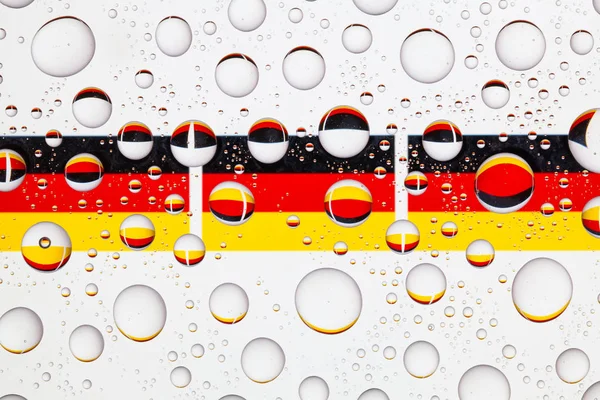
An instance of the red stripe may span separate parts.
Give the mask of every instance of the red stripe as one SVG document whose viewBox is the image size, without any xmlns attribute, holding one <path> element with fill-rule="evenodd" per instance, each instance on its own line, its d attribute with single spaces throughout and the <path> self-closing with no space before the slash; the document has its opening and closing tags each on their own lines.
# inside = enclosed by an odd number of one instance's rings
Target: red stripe
<svg viewBox="0 0 600 400">
<path fill-rule="evenodd" d="M 408 195 L 408 208 L 410 212 L 463 211 L 487 211 L 477 200 L 474 189 L 474 173 L 463 173 L 441 174 L 438 178 L 432 173 L 426 173 L 429 185 L 426 191 L 419 196 Z M 581 211 L 585 205 L 587 201 L 597 196 L 600 191 L 600 174 L 589 174 L 586 178 L 580 173 L 559 173 L 555 174 L 549 173 L 534 173 L 535 188 L 532 197 L 520 211 L 540 211 L 542 204 L 549 202 L 557 209 L 559 201 L 564 198 L 569 198 L 573 203 L 572 211 Z M 452 192 L 444 195 L 441 190 L 442 183 L 451 183 L 453 188 Z M 569 179 L 569 184 L 567 188 L 560 188 L 558 183 L 560 179 L 565 177 Z M 463 201 L 459 198 L 462 193 L 467 194 L 467 199 Z M 454 203 L 451 198 L 455 195 L 458 200 Z"/>
<path fill-rule="evenodd" d="M 582 219 L 582 222 L 585 228 L 597 234 L 600 234 L 600 221 L 596 220 Z"/>
<path fill-rule="evenodd" d="M 323 207 L 325 196 L 331 185 L 340 180 L 351 179 L 363 183 L 371 192 L 373 200 L 372 212 L 394 211 L 395 188 L 393 184 L 394 180 L 394 174 L 388 174 L 383 178 L 379 179 L 372 173 L 363 173 L 359 174 L 347 173 L 340 174 L 336 173 L 327 174 L 323 173 L 316 174 L 286 173 L 259 173 L 254 180 L 252 174 L 246 173 L 241 175 L 229 174 L 203 174 L 203 209 L 208 210 L 208 198 L 211 191 L 217 184 L 227 181 L 235 181 L 244 185 L 252 192 L 255 199 L 255 212 L 324 212 Z"/>
<path fill-rule="evenodd" d="M 67 166 L 66 171 L 69 173 L 95 173 L 104 169 L 98 164 L 93 162 L 81 161 L 78 162 L 74 163 Z"/>
<path fill-rule="evenodd" d="M 584 121 L 591 119 L 594 115 L 596 111 L 595 110 L 586 113 L 582 115 L 576 120 L 575 120 L 571 126 L 570 130 L 571 130 L 578 125 Z"/>
<path fill-rule="evenodd" d="M 69 261 L 70 257 L 70 256 L 66 257 L 58 262 L 50 264 L 40 264 L 33 261 L 24 256 L 23 257 L 28 264 L 33 267 L 39 270 L 44 271 L 51 271 L 55 270 L 61 266 L 63 266 Z"/>
<path fill-rule="evenodd" d="M 393 250 L 399 252 L 408 252 L 412 250 L 418 246 L 419 242 L 407 243 L 404 245 L 404 249 L 402 248 L 402 244 L 400 243 L 397 244 L 389 241 L 386 241 L 388 246 Z"/>
<path fill-rule="evenodd" d="M 518 165 L 512 164 L 499 164 L 485 170 L 478 178 L 478 190 L 491 195 L 506 197 L 514 196 L 531 188 L 532 177 L 529 171 L 525 170 Z"/>
<path fill-rule="evenodd" d="M 136 238 L 125 237 L 121 235 L 120 234 L 121 241 L 131 247 L 136 248 L 142 248 L 146 247 L 152 243 L 154 239 L 154 237 L 144 238 L 134 239 Z"/>
<path fill-rule="evenodd" d="M 474 266 L 479 267 L 484 267 L 490 264 L 493 260 L 493 257 L 491 260 L 487 261 L 479 262 L 468 260 L 469 263 Z"/>
<path fill-rule="evenodd" d="M 94 213 L 99 210 L 105 212 L 125 212 L 132 213 L 161 212 L 167 214 L 163 207 L 164 201 L 167 196 L 174 193 L 180 195 L 185 199 L 189 198 L 188 182 L 190 178 L 186 172 L 177 174 L 165 173 L 156 181 L 150 179 L 146 173 L 142 174 L 105 174 L 99 186 L 94 190 L 87 192 L 78 192 L 67 185 L 64 175 L 60 174 L 27 174 L 22 184 L 18 189 L 8 192 L 0 192 L 0 213 L 15 212 L 53 212 L 53 205 L 58 207 L 57 212 L 77 212 Z M 128 187 L 129 180 L 138 179 L 142 184 L 142 189 L 137 193 L 132 193 Z M 42 178 L 48 180 L 48 187 L 43 190 L 38 188 L 36 180 Z M 82 209 L 78 206 L 78 200 L 85 199 L 88 203 L 86 208 Z M 126 205 L 122 205 L 119 199 L 123 196 L 128 197 L 129 201 Z M 147 201 L 150 196 L 156 197 L 157 201 L 152 205 Z M 96 200 L 102 200 L 104 204 L 101 208 L 96 206 Z M 189 210 L 188 201 L 186 201 L 184 212 Z M 164 186 L 163 191 L 158 190 L 160 185 Z M 181 179 L 185 177 L 185 183 Z"/>
<path fill-rule="evenodd" d="M 8 159 L 10 163 L 11 169 L 16 170 L 25 170 L 26 168 L 25 164 L 19 160 L 14 158 L 8 157 Z M 7 157 L 0 157 L 0 170 L 6 170 L 7 168 Z"/>
<path fill-rule="evenodd" d="M 338 114 L 346 114 L 353 115 L 361 119 L 362 121 L 367 122 L 365 118 L 361 113 L 354 109 L 352 109 L 345 107 L 338 107 L 325 114 L 321 120 L 320 123 L 321 124 L 328 118 Z"/>
<path fill-rule="evenodd" d="M 332 213 L 335 218 L 354 218 L 361 217 L 367 214 L 371 211 L 371 203 L 366 201 L 360 200 L 344 199 L 330 201 L 331 205 L 327 202 L 324 203 L 326 211 L 330 211 L 330 207 L 333 212 Z"/>
<path fill-rule="evenodd" d="M 244 205 L 243 201 L 237 200 L 214 200 L 210 202 L 210 209 L 214 210 L 216 213 L 231 217 L 241 218 L 244 213 Z M 246 215 L 250 215 L 254 210 L 254 204 L 247 202 L 246 205 Z"/>
<path fill-rule="evenodd" d="M 269 128 L 276 130 L 283 131 L 285 131 L 285 128 L 282 129 L 282 125 L 281 124 L 274 121 L 263 121 L 259 123 L 252 126 L 250 131 L 249 134 L 250 134 L 260 129 Z"/>
</svg>

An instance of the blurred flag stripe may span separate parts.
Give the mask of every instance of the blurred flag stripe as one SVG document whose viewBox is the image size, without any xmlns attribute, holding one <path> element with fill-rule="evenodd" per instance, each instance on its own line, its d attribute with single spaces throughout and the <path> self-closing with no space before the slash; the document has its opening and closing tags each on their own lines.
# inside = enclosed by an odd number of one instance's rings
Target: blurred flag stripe
<svg viewBox="0 0 600 400">
<path fill-rule="evenodd" d="M 484 238 L 492 244 L 496 251 L 586 251 L 598 249 L 598 240 L 589 234 L 582 225 L 580 212 L 555 213 L 547 218 L 538 212 L 518 212 L 507 214 L 500 214 L 488 212 L 477 213 L 465 212 L 453 213 L 431 212 L 409 212 L 409 219 L 419 227 L 421 235 L 419 244 L 416 251 L 465 251 L 469 244 L 475 240 Z M 444 237 L 441 232 L 442 224 L 449 221 L 454 222 L 458 228 L 457 236 L 450 238 Z M 438 222 L 432 223 L 434 217 Z"/>
<path fill-rule="evenodd" d="M 80 192 L 73 189 L 67 184 L 64 175 L 34 173 L 26 175 L 24 182 L 16 189 L 9 192 L 0 192 L 0 213 L 31 212 L 41 213 L 54 211 L 59 212 L 88 213 L 101 211 L 107 212 L 147 213 L 164 211 L 163 203 L 165 198 L 171 194 L 177 194 L 183 197 L 186 201 L 183 213 L 189 211 L 189 174 L 171 173 L 164 174 L 157 180 L 153 180 L 146 174 L 105 174 L 99 186 L 94 190 L 87 192 Z M 138 193 L 134 193 L 128 188 L 131 180 L 138 180 L 141 184 L 141 188 Z M 42 190 L 39 186 L 40 180 L 46 180 L 47 186 Z M 87 204 L 83 209 L 78 204 L 80 200 L 85 200 Z M 150 200 L 151 196 L 156 199 L 153 205 Z M 98 199 L 102 202 L 97 204 Z"/>
<path fill-rule="evenodd" d="M 395 212 L 380 212 L 372 213 L 364 223 L 356 227 L 349 228 L 340 226 L 331 221 L 324 212 L 263 212 L 253 214 L 248 221 L 241 225 L 235 226 L 226 225 L 219 221 L 209 212 L 204 212 L 202 217 L 203 239 L 208 251 L 333 251 L 335 242 L 342 241 L 348 245 L 350 251 L 389 251 L 385 241 L 385 233 L 390 224 L 395 220 Z M 285 221 L 291 214 L 299 217 L 300 225 L 295 228 L 289 227 Z M 306 237 L 311 239 L 311 244 L 307 245 L 303 242 Z"/>
<path fill-rule="evenodd" d="M 447 162 L 439 162 L 431 158 L 424 150 L 422 144 L 422 135 L 408 135 L 408 154 L 411 171 L 418 170 L 425 173 L 438 171 L 443 173 L 448 172 L 475 172 L 486 159 L 495 154 L 505 152 L 516 154 L 526 160 L 535 173 L 541 172 L 550 173 L 569 171 L 569 173 L 581 172 L 585 169 L 580 166 L 569 151 L 568 142 L 568 135 L 537 135 L 530 137 L 525 134 L 508 135 L 503 142 L 499 135 L 463 134 L 462 148 L 460 153 L 453 159 Z M 542 145 L 549 145 L 549 148 L 542 148 Z"/>
<path fill-rule="evenodd" d="M 255 213 L 266 212 L 324 212 L 324 202 L 325 196 L 330 186 L 339 181 L 349 179 L 358 181 L 365 185 L 370 192 L 373 200 L 372 212 L 394 211 L 394 174 L 388 174 L 382 179 L 376 178 L 373 173 L 365 174 L 355 174 L 351 173 L 335 174 L 316 173 L 312 174 L 302 173 L 281 173 L 262 173 L 255 176 L 251 174 L 231 175 L 228 180 L 224 174 L 203 174 L 203 180 L 202 207 L 205 212 L 209 210 L 208 200 L 212 189 L 220 183 L 227 181 L 233 181 L 245 185 L 252 193 L 255 200 Z"/>
<path fill-rule="evenodd" d="M 124 219 L 132 214 L 119 212 L 98 214 L 94 213 L 34 212 L 19 212 L 10 214 L 6 213 L 1 215 L 0 232 L 0 252 L 20 251 L 22 238 L 26 231 L 35 224 L 42 221 L 54 222 L 64 228 L 70 236 L 73 250 L 86 252 L 92 248 L 98 251 L 132 251 L 123 244 L 119 236 L 119 228 Z M 155 237 L 152 243 L 145 251 L 172 251 L 172 247 L 175 241 L 182 235 L 190 232 L 189 218 L 184 214 L 170 215 L 165 212 L 149 212 L 143 214 L 153 222 L 155 229 Z M 101 238 L 100 233 L 104 230 L 110 231 L 110 238 L 106 239 Z"/>
<path fill-rule="evenodd" d="M 432 173 L 426 173 L 428 185 L 424 193 L 418 196 L 409 195 L 408 204 L 409 212 L 425 211 L 430 212 L 464 211 L 479 212 L 487 212 L 476 197 L 475 190 L 475 173 L 443 173 L 437 177 Z M 572 204 L 571 212 L 582 210 L 587 201 L 597 196 L 600 191 L 600 175 L 592 174 L 585 176 L 581 173 L 565 174 L 543 173 L 534 173 L 534 189 L 532 197 L 519 211 L 526 211 L 539 212 L 543 203 L 551 203 L 554 207 L 556 212 L 560 212 L 559 207 L 560 200 L 567 198 L 571 200 Z M 452 191 L 448 194 L 442 193 L 442 186 L 445 182 L 452 185 Z M 561 178 L 566 180 L 566 187 L 561 187 Z M 461 195 L 466 195 L 466 199 L 461 201 Z"/>
</svg>

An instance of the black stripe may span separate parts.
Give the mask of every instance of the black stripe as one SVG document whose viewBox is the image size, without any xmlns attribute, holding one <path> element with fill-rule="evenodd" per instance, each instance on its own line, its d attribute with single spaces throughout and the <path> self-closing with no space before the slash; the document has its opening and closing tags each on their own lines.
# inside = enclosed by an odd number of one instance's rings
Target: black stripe
<svg viewBox="0 0 600 400">
<path fill-rule="evenodd" d="M 441 142 L 447 143 L 462 142 L 462 135 L 458 132 L 454 132 L 448 129 L 437 129 L 429 132 L 425 135 L 423 135 L 423 141 L 429 141 L 438 143 Z M 454 136 L 456 136 L 456 141 L 454 137 Z"/>
<path fill-rule="evenodd" d="M 590 122 L 592 118 L 589 118 L 581 122 L 571 129 L 569 134 L 570 138 L 573 142 L 577 143 L 587 148 L 586 137 L 587 129 Z"/>
<path fill-rule="evenodd" d="M 520 204 L 526 200 L 532 195 L 532 190 L 528 189 L 512 196 L 503 196 L 501 197 L 493 195 L 488 194 L 482 191 L 478 191 L 477 195 L 484 203 L 497 208 L 504 209 L 516 206 L 516 205 Z"/>
<path fill-rule="evenodd" d="M 106 101 L 111 104 L 111 101 L 109 97 L 105 94 L 101 92 L 95 91 L 86 91 L 82 93 L 80 93 L 75 97 L 74 101 L 83 100 L 81 99 L 90 98 L 94 98 Z"/>
<path fill-rule="evenodd" d="M 130 130 L 125 132 L 119 132 L 118 136 L 118 140 L 125 142 L 149 142 L 153 140 L 153 136 L 145 132 L 134 130 Z"/>
<path fill-rule="evenodd" d="M 73 182 L 80 183 L 88 183 L 96 181 L 100 178 L 98 173 L 95 173 L 91 172 L 89 173 L 69 173 L 67 176 L 68 180 Z"/>
<path fill-rule="evenodd" d="M 322 131 L 325 124 L 327 130 L 344 129 L 348 129 L 368 131 L 369 127 L 367 122 L 361 118 L 353 114 L 348 113 L 338 112 L 337 114 L 331 115 L 325 119 L 323 119 L 319 125 L 319 131 Z"/>
<path fill-rule="evenodd" d="M 420 184 L 407 184 L 405 181 L 404 185 L 406 189 L 417 191 L 418 190 L 425 190 L 429 184 L 421 182 Z"/>
<path fill-rule="evenodd" d="M 371 213 L 370 211 L 366 213 L 363 215 L 350 218 L 341 217 L 337 216 L 332 216 L 331 211 L 330 213 L 329 209 L 325 208 L 325 211 L 328 216 L 335 221 L 340 223 L 347 224 L 354 224 L 363 221 L 367 219 Z"/>
<path fill-rule="evenodd" d="M 338 173 L 340 169 L 344 172 L 365 172 L 372 173 L 376 167 L 384 167 L 388 173 L 394 173 L 394 146 L 393 137 L 389 135 L 371 135 L 365 149 L 355 157 L 344 160 L 333 157 L 324 151 L 317 137 L 306 137 L 289 136 L 289 148 L 283 159 L 273 164 L 261 164 L 253 158 L 249 150 L 247 136 L 216 136 L 217 151 L 214 158 L 203 169 L 203 173 L 234 173 L 234 168 L 238 163 L 244 166 L 246 174 L 272 172 L 295 173 Z M 93 154 L 102 162 L 105 173 L 137 173 L 146 174 L 150 166 L 159 166 L 164 174 L 175 173 L 186 173 L 190 170 L 178 163 L 173 156 L 170 149 L 170 136 L 154 136 L 153 148 L 149 156 L 141 160 L 133 162 L 122 155 L 118 150 L 116 137 L 84 136 L 63 136 L 63 142 L 59 147 L 53 148 L 47 145 L 45 137 L 31 136 L 0 135 L 0 149 L 11 149 L 17 151 L 24 159 L 27 166 L 27 173 L 50 173 L 63 174 L 65 166 L 73 156 L 83 153 Z M 390 148 L 386 151 L 379 149 L 379 142 L 384 139 L 390 141 Z M 305 149 L 308 144 L 312 144 L 314 149 L 311 153 Z M 43 154 L 38 158 L 33 154 L 39 149 Z M 372 152 L 373 158 L 369 157 Z"/>
<path fill-rule="evenodd" d="M 254 130 L 249 136 L 249 140 L 253 142 L 260 143 L 281 143 L 288 139 L 288 135 L 284 131 L 274 128 L 267 127 Z"/>
<path fill-rule="evenodd" d="M 244 166 L 246 174 L 270 172 L 268 173 L 338 173 L 340 168 L 345 172 L 351 172 L 355 171 L 372 173 L 378 165 L 385 167 L 389 175 L 394 172 L 394 147 L 393 138 L 388 135 L 371 135 L 365 149 L 356 156 L 346 160 L 337 159 L 324 151 L 317 137 L 311 137 L 307 136 L 300 138 L 291 134 L 287 154 L 279 161 L 272 164 L 261 164 L 252 157 L 248 147 L 247 138 L 238 136 L 219 136 L 219 148 L 213 160 L 203 168 L 203 173 L 226 173 L 233 174 L 235 165 L 240 164 Z M 390 150 L 384 151 L 379 148 L 379 142 L 384 139 L 390 141 Z M 310 152 L 306 150 L 306 145 L 310 143 L 314 146 L 314 150 Z M 374 157 L 369 157 L 369 153 L 373 153 Z"/>
<path fill-rule="evenodd" d="M 18 169 L 20 170 L 17 170 L 13 169 L 12 168 L 9 182 L 17 180 L 25 175 L 25 170 Z M 7 174 L 7 170 L 3 169 L 1 170 L 0 171 L 0 182 L 4 183 L 6 182 Z"/>
<path fill-rule="evenodd" d="M 12 169 L 11 172 L 11 180 L 16 180 L 24 176 L 25 176 L 26 172 L 25 170 L 21 169 Z M 4 181 L 2 180 L 0 180 L 0 181 Z"/>
<path fill-rule="evenodd" d="M 213 146 L 217 144 L 217 140 L 212 136 L 201 131 L 194 130 L 194 140 L 195 148 L 203 148 Z M 177 147 L 188 148 L 188 138 L 189 134 L 187 130 L 184 132 L 180 133 L 173 138 L 172 137 L 171 143 Z"/>
<path fill-rule="evenodd" d="M 463 143 L 461 153 L 451 161 L 445 162 L 436 161 L 429 157 L 422 146 L 422 135 L 408 135 L 408 147 L 409 170 L 430 173 L 437 171 L 443 172 L 476 172 L 479 167 L 486 159 L 495 154 L 503 152 L 511 153 L 521 157 L 529 164 L 534 172 L 541 172 L 548 173 L 568 171 L 572 173 L 584 170 L 573 157 L 568 147 L 568 135 L 539 135 L 533 140 L 529 140 L 528 135 L 509 135 L 506 142 L 501 142 L 498 135 L 463 135 Z M 542 150 L 539 143 L 544 139 L 549 140 L 551 144 L 549 150 Z M 481 150 L 477 145 L 478 140 L 485 140 L 485 147 Z M 410 154 L 414 151 L 418 154 L 415 158 Z M 530 145 L 534 145 L 533 150 L 528 149 Z M 464 160 L 469 157 L 469 162 Z"/>
<path fill-rule="evenodd" d="M 229 222 L 240 222 L 242 221 L 242 215 L 227 215 L 219 213 L 211 209 L 211 212 L 219 219 Z M 245 214 L 245 218 L 243 220 L 244 221 L 248 219 L 253 213 L 254 212 L 249 212 Z"/>
</svg>

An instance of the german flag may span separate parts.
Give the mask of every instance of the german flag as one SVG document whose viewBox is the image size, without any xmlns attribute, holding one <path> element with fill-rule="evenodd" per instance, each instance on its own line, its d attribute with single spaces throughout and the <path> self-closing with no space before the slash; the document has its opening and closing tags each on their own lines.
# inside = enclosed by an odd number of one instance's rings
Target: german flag
<svg viewBox="0 0 600 400">
<path fill-rule="evenodd" d="M 583 250 L 598 249 L 599 243 L 589 230 L 598 226 L 598 215 L 593 204 L 588 205 L 589 212 L 583 207 L 600 193 L 600 176 L 588 172 L 577 163 L 568 151 L 568 135 L 463 135 L 462 150 L 458 156 L 447 162 L 438 162 L 429 157 L 423 146 L 421 135 L 408 135 L 409 170 L 408 191 L 408 219 L 419 227 L 421 238 L 418 249 L 443 251 L 464 250 L 477 239 L 488 239 L 496 250 Z M 442 226 L 447 221 L 457 225 L 457 234 L 450 239 L 444 236 Z M 426 182 L 426 190 L 413 195 L 417 182 Z"/>
<path fill-rule="evenodd" d="M 118 150 L 118 137 L 80 136 L 63 136 L 61 144 L 57 147 L 49 145 L 46 137 L 5 135 L 0 138 L 0 229 L 0 251 L 20 251 L 25 232 L 39 222 L 52 222 L 63 228 L 71 239 L 73 251 L 126 251 L 131 249 L 132 238 L 126 235 L 126 242 L 120 240 L 121 226 L 128 217 L 138 214 L 147 217 L 155 228 L 155 237 L 146 250 L 172 250 L 174 242 L 182 235 L 189 232 L 189 203 L 179 199 L 189 199 L 189 170 L 174 159 L 169 150 L 169 138 L 154 137 L 155 143 L 149 156 L 133 163 Z M 144 230 L 146 226 L 130 226 L 125 232 L 137 232 L 136 228 Z M 30 239 L 37 243 L 42 237 Z M 177 211 L 172 216 L 168 211 Z"/>
<path fill-rule="evenodd" d="M 222 250 L 333 250 L 343 242 L 351 249 L 385 250 L 385 231 L 394 220 L 394 187 L 393 147 L 385 136 L 371 136 L 365 150 L 355 157 L 341 160 L 326 153 L 315 136 L 289 136 L 288 150 L 281 160 L 268 164 L 261 163 L 251 154 L 247 136 L 214 136 L 217 155 L 203 168 L 201 189 L 195 194 L 189 188 L 190 170 L 174 158 L 172 137 L 152 137 L 150 154 L 134 162 L 122 152 L 120 146 L 130 133 L 143 132 L 142 139 L 151 136 L 132 123 L 132 130 L 122 129 L 118 136 L 63 136 L 60 146 L 50 147 L 45 137 L 19 136 L 3 136 L 0 140 L 5 179 L 0 184 L 0 200 L 3 206 L 0 210 L 0 251 L 20 251 L 24 233 L 38 222 L 54 223 L 65 230 L 72 243 L 72 251 L 110 251 L 149 250 L 172 251 L 176 239 L 193 232 L 204 240 L 207 251 Z M 191 209 L 202 208 L 201 231 L 190 231 Z"/>
<path fill-rule="evenodd" d="M 364 151 L 352 158 L 343 160 L 334 157 L 325 152 L 316 137 L 289 136 L 289 148 L 284 157 L 275 163 L 265 164 L 252 157 L 246 137 L 219 137 L 219 148 L 214 159 L 203 168 L 202 199 L 202 237 L 208 250 L 279 251 L 333 251 L 343 242 L 352 250 L 387 250 L 385 243 L 385 231 L 395 219 L 394 151 L 388 137 L 372 135 Z M 217 209 L 216 201 L 222 202 L 224 208 Z"/>
</svg>

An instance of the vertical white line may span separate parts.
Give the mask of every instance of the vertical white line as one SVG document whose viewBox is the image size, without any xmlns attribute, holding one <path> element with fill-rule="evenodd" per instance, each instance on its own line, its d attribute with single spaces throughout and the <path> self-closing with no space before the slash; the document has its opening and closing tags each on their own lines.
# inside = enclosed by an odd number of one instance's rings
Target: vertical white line
<svg viewBox="0 0 600 400">
<path fill-rule="evenodd" d="M 328 206 L 331 217 L 335 222 L 336 220 L 336 218 L 334 212 L 333 214 L 332 203 L 333 197 L 335 190 L 334 188 L 330 193 L 328 202 Z"/>
<path fill-rule="evenodd" d="M 202 238 L 202 223 L 203 207 L 202 203 L 203 183 L 202 175 L 203 171 L 202 167 L 191 167 L 189 169 L 188 182 L 189 196 L 186 200 L 188 203 L 188 207 L 192 214 L 189 218 L 189 229 L 190 233 L 193 233 Z"/>
<path fill-rule="evenodd" d="M 401 135 L 397 134 L 393 137 L 394 145 L 394 167 L 395 171 L 394 176 L 395 185 L 394 189 L 395 197 L 395 212 L 396 220 L 401 219 L 408 219 L 408 195 L 406 191 L 402 190 L 404 180 L 407 174 L 408 166 L 408 156 L 407 152 L 408 144 L 404 141 L 408 142 L 408 135 Z M 399 161 L 402 156 L 406 157 L 407 161 L 406 166 L 402 166 Z"/>
<path fill-rule="evenodd" d="M 6 172 L 5 183 L 10 183 L 10 179 L 12 172 L 12 167 L 9 153 L 5 151 L 4 154 L 5 159 L 6 157 Z"/>
<path fill-rule="evenodd" d="M 243 205 L 243 211 L 240 222 L 241 222 L 245 219 L 247 210 L 247 206 L 246 193 L 241 189 L 240 188 L 241 195 L 242 193 Z"/>
<path fill-rule="evenodd" d="M 195 149 L 195 141 L 194 124 L 192 121 L 189 125 L 187 141 L 187 148 L 190 149 Z"/>
</svg>

